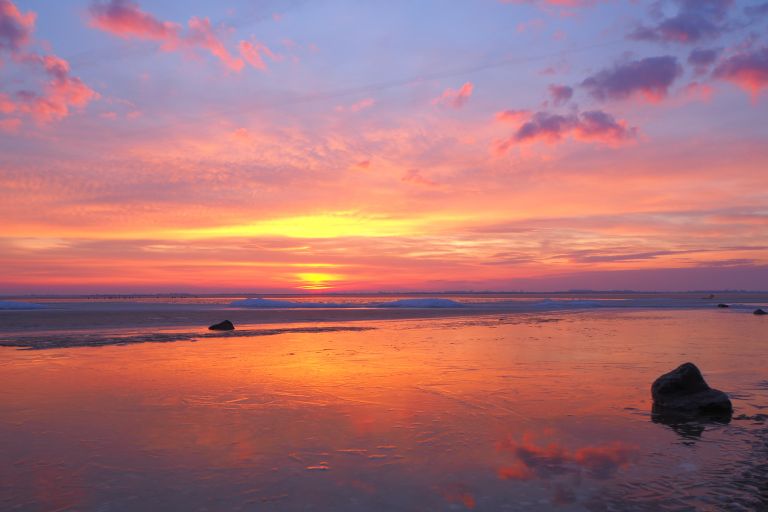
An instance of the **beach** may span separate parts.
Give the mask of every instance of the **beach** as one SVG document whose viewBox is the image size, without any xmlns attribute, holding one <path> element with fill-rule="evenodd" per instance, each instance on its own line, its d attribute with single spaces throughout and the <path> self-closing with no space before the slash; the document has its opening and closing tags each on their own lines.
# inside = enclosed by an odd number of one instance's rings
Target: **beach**
<svg viewBox="0 0 768 512">
<path fill-rule="evenodd" d="M 671 305 L 607 307 L 598 301 L 566 304 L 538 297 L 521 307 L 480 301 L 461 308 L 329 308 L 254 310 L 232 308 L 225 303 L 128 305 L 106 301 L 24 312 L 3 312 L 4 340 L 112 340 L 122 345 L 40 347 L 31 342 L 0 348 L 0 457 L 0 508 L 11 510 L 758 510 L 766 507 L 768 380 L 765 370 L 766 320 L 747 309 L 720 308 L 694 295 Z M 651 413 L 650 383 L 685 360 L 696 362 L 711 385 L 728 393 L 735 407 L 731 421 L 670 422 Z M 205 322 L 231 318 L 239 328 L 206 338 Z M 154 319 L 128 327 L 128 319 L 145 317 L 154 310 Z M 85 326 L 87 316 L 103 321 Z"/>
</svg>

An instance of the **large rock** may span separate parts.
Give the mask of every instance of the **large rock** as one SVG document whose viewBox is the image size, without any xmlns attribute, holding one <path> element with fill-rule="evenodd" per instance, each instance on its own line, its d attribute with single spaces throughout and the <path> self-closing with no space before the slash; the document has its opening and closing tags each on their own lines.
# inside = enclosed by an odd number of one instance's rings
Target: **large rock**
<svg viewBox="0 0 768 512">
<path fill-rule="evenodd" d="M 209 326 L 208 330 L 227 331 L 234 330 L 235 328 L 232 322 L 228 320 L 225 320 L 221 322 L 210 326 Z"/>
<path fill-rule="evenodd" d="M 674 370 L 657 378 L 652 385 L 651 389 L 654 405 L 654 412 L 662 414 L 667 413 L 690 415 L 730 415 L 733 410 L 731 402 L 724 392 L 709 387 L 698 368 L 692 363 L 688 362 L 681 365 Z"/>
<path fill-rule="evenodd" d="M 754 309 L 753 314 L 758 315 L 764 315 L 768 314 L 766 311 L 760 308 L 759 308 L 755 310 Z"/>
</svg>

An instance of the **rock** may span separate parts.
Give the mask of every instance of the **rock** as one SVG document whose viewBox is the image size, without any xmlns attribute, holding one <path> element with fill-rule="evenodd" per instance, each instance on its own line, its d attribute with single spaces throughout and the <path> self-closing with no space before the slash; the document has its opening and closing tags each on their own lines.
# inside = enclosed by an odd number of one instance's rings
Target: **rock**
<svg viewBox="0 0 768 512">
<path fill-rule="evenodd" d="M 757 309 L 753 311 L 754 316 L 755 315 L 764 315 L 768 314 L 766 311 L 760 308 Z"/>
<path fill-rule="evenodd" d="M 727 308 L 731 307 L 727 304 L 719 303 L 721 304 L 717 304 L 717 307 L 720 308 Z"/>
<path fill-rule="evenodd" d="M 208 330 L 227 331 L 234 330 L 235 328 L 232 322 L 228 320 L 225 320 L 221 322 L 210 326 L 209 326 Z"/>
<path fill-rule="evenodd" d="M 724 392 L 709 387 L 698 368 L 692 363 L 688 362 L 681 365 L 674 370 L 661 376 L 654 381 L 651 388 L 654 406 L 654 413 L 661 414 L 667 413 L 689 415 L 730 416 L 733 410 L 731 402 Z"/>
</svg>

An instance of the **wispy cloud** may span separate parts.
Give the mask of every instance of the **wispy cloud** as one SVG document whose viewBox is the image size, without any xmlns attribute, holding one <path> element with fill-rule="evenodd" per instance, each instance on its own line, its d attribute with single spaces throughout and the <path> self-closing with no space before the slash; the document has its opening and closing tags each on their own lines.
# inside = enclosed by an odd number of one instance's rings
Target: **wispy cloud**
<svg viewBox="0 0 768 512">
<path fill-rule="evenodd" d="M 475 86 L 470 82 L 466 82 L 457 90 L 449 88 L 444 91 L 439 97 L 434 99 L 431 103 L 435 104 L 446 105 L 457 109 L 464 106 L 472 95 Z"/>
<path fill-rule="evenodd" d="M 193 17 L 189 19 L 186 33 L 178 23 L 161 20 L 149 13 L 142 10 L 139 5 L 131 0 L 110 0 L 106 3 L 95 2 L 89 9 L 91 26 L 125 39 L 133 38 L 160 42 L 162 50 L 167 51 L 204 49 L 218 59 L 229 69 L 236 72 L 243 70 L 245 60 L 254 67 L 262 70 L 266 67 L 258 52 L 264 48 L 242 40 L 240 49 L 243 58 L 234 56 L 227 48 L 223 40 L 222 32 L 227 32 L 225 28 L 213 26 L 208 18 Z"/>
</svg>

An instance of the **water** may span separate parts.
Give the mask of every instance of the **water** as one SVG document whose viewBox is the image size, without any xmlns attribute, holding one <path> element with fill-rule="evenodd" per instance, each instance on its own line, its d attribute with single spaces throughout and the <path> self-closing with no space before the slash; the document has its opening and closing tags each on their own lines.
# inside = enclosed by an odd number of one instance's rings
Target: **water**
<svg viewBox="0 0 768 512">
<path fill-rule="evenodd" d="M 313 328 L 363 327 L 368 330 L 285 331 L 271 336 L 236 335 L 166 343 L 32 350 L 0 349 L 0 509 L 5 510 L 575 510 L 765 510 L 768 506 L 768 426 L 768 391 L 766 318 L 713 309 L 556 311 L 310 324 Z M 699 365 L 710 384 L 731 394 L 735 416 L 729 423 L 660 424 L 650 415 L 650 384 L 656 376 L 689 359 Z M 155 328 L 143 327 L 132 330 L 150 336 Z"/>
</svg>

